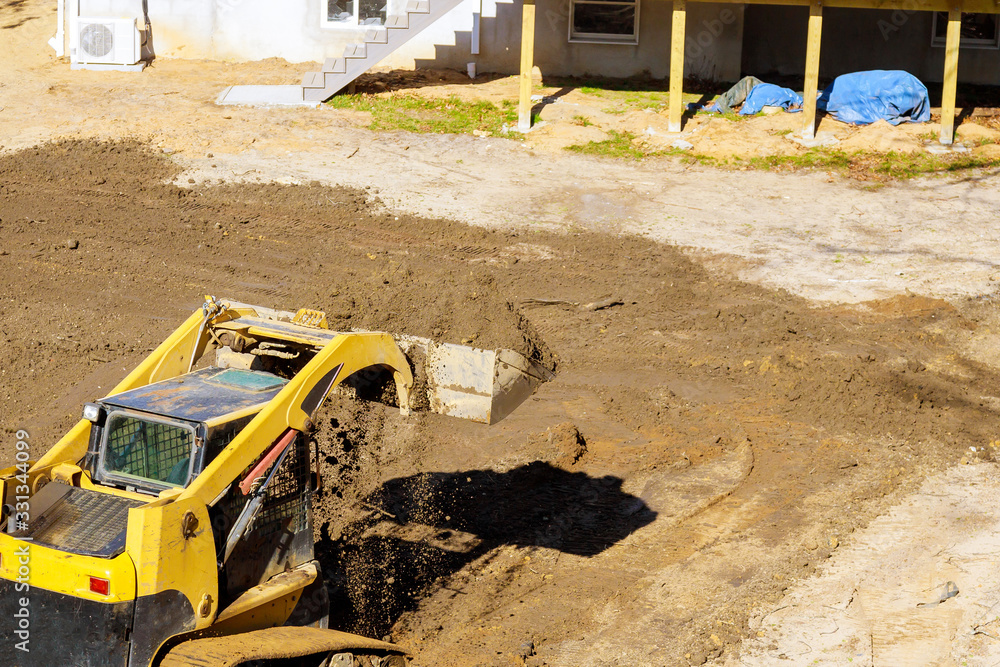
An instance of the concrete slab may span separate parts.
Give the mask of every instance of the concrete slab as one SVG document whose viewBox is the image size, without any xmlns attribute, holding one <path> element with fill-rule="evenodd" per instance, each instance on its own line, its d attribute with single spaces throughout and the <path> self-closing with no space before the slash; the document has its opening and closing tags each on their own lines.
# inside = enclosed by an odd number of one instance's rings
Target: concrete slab
<svg viewBox="0 0 1000 667">
<path fill-rule="evenodd" d="M 270 106 L 298 106 L 318 108 L 321 103 L 303 100 L 302 86 L 296 85 L 236 85 L 225 88 L 216 100 L 216 104 L 223 105 Z"/>
<path fill-rule="evenodd" d="M 834 136 L 832 132 L 817 132 L 814 137 L 804 137 L 799 133 L 785 135 L 787 139 L 808 148 L 832 146 L 837 144 L 840 141 Z"/>
<path fill-rule="evenodd" d="M 943 145 L 938 143 L 929 142 L 926 146 L 927 153 L 936 154 L 967 153 L 969 152 L 969 148 L 961 144 L 956 143 L 947 145 Z"/>
<path fill-rule="evenodd" d="M 141 72 L 148 64 L 141 60 L 139 63 L 126 65 L 127 64 L 111 64 L 89 63 L 71 63 L 71 70 L 102 71 L 135 72 Z"/>
</svg>

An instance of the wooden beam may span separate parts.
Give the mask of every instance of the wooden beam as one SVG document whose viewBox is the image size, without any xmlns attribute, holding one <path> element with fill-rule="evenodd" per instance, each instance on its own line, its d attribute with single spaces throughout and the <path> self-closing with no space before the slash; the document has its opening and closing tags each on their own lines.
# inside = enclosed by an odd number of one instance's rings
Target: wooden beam
<svg viewBox="0 0 1000 667">
<path fill-rule="evenodd" d="M 519 90 L 518 127 L 519 132 L 527 132 L 531 127 L 532 122 L 531 115 L 531 102 L 533 55 L 535 24 L 535 7 L 534 0 L 523 0 L 522 11 L 522 29 Z"/>
<path fill-rule="evenodd" d="M 817 0 L 809 5 L 809 14 L 805 74 L 803 98 L 803 138 L 814 139 L 816 126 L 816 104 L 818 88 L 818 80 L 822 31 L 822 4 Z"/>
<path fill-rule="evenodd" d="M 828 8 L 844 8 L 892 10 L 899 9 L 909 12 L 915 11 L 949 11 L 951 7 L 951 0 L 899 0 L 823 0 L 824 6 Z M 691 2 L 713 2 L 758 5 L 804 6 L 810 5 L 812 0 L 687 0 Z M 963 0 L 962 11 L 966 13 L 982 13 L 995 14 L 1000 13 L 1000 0 Z"/>
<path fill-rule="evenodd" d="M 670 66 L 669 115 L 669 122 L 668 131 L 673 132 L 680 132 L 682 128 L 683 100 L 684 45 L 686 22 L 686 0 L 673 0 Z"/>
<path fill-rule="evenodd" d="M 954 139 L 954 129 L 957 88 L 958 65 L 961 30 L 961 17 L 962 11 L 960 3 L 949 8 L 944 64 L 944 72 L 942 92 L 940 143 L 948 145 L 952 144 Z"/>
</svg>

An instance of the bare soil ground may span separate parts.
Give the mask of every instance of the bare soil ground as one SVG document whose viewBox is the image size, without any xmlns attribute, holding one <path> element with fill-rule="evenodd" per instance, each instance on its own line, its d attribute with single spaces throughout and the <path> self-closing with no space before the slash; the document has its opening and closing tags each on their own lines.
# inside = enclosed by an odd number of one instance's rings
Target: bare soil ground
<svg viewBox="0 0 1000 667">
<path fill-rule="evenodd" d="M 3 237 L 4 429 L 27 426 L 39 451 L 72 423 L 82 402 L 119 377 L 210 292 L 273 306 L 306 304 L 327 310 L 335 326 L 385 329 L 489 347 L 509 346 L 547 360 L 560 374 L 512 417 L 491 428 L 430 415 L 405 420 L 388 408 L 340 401 L 328 409 L 319 437 L 327 457 L 329 485 L 317 508 L 319 545 L 346 628 L 392 638 L 418 651 L 418 664 L 515 664 L 526 650 L 549 664 L 609 663 L 619 659 L 674 664 L 719 653 L 745 635 L 750 614 L 831 555 L 831 538 L 844 539 L 927 472 L 958 461 L 968 447 L 993 440 L 995 369 L 955 353 L 956 343 L 987 334 L 996 319 L 991 299 L 948 302 L 917 296 L 818 309 L 801 297 L 752 285 L 706 269 L 673 247 L 638 238 L 591 233 L 492 231 L 444 221 L 393 215 L 360 192 L 318 186 L 230 185 L 181 188 L 169 182 L 179 167 L 133 143 L 100 144 L 72 142 L 7 155 L 1 159 L 0 227 Z M 594 312 L 575 306 L 610 295 L 622 305 Z"/>
<path fill-rule="evenodd" d="M 28 428 L 35 453 L 43 452 L 77 417 L 81 402 L 101 395 L 211 293 L 274 307 L 325 309 L 334 325 L 404 332 L 484 347 L 512 347 L 542 359 L 559 373 L 515 413 L 493 428 L 425 414 L 403 419 L 390 407 L 340 398 L 327 406 L 318 434 L 326 459 L 326 487 L 316 506 L 318 548 L 342 628 L 391 638 L 413 651 L 415 665 L 648 665 L 809 663 L 819 657 L 796 644 L 810 632 L 822 637 L 829 664 L 986 663 L 993 649 L 970 629 L 991 620 L 1000 581 L 983 562 L 997 548 L 991 506 L 998 488 L 990 443 L 997 443 L 999 313 L 996 304 L 997 179 L 985 173 L 958 182 L 939 179 L 870 192 L 820 176 L 716 172 L 663 160 L 637 165 L 546 154 L 498 138 L 375 135 L 330 112 L 215 108 L 210 102 L 224 83 L 279 82 L 302 66 L 164 63 L 139 76 L 71 72 L 43 55 L 42 3 L 25 3 L 10 32 L 37 55 L 14 58 L 1 43 L 0 202 L 0 456 L 10 457 L 16 428 Z M 935 608 L 948 622 L 878 623 L 933 598 L 944 578 L 956 580 L 963 594 Z M 837 604 L 837 642 L 822 621 L 771 615 L 792 605 L 809 610 Z M 945 509 L 929 501 L 942 483 L 955 495 Z M 578 305 L 610 297 L 621 305 L 592 312 Z M 921 579 L 893 597 L 896 583 Z"/>
</svg>

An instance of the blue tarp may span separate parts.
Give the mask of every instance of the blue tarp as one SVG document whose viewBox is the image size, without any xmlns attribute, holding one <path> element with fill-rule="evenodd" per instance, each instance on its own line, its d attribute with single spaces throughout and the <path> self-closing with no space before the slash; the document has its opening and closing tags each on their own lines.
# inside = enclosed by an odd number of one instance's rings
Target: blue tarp
<svg viewBox="0 0 1000 667">
<path fill-rule="evenodd" d="M 838 120 L 849 124 L 864 125 L 884 120 L 894 125 L 904 122 L 926 122 L 930 120 L 930 105 L 926 87 L 915 77 L 905 71 L 891 71 L 876 70 L 846 74 L 838 77 L 818 97 L 817 108 L 825 111 Z"/>
<path fill-rule="evenodd" d="M 790 106 L 801 107 L 803 101 L 802 97 L 790 89 L 781 87 L 774 84 L 762 83 L 752 88 L 739 112 L 740 115 L 753 115 L 759 113 L 765 105 L 779 107 L 789 110 Z M 791 111 L 801 111 L 800 107 Z"/>
</svg>

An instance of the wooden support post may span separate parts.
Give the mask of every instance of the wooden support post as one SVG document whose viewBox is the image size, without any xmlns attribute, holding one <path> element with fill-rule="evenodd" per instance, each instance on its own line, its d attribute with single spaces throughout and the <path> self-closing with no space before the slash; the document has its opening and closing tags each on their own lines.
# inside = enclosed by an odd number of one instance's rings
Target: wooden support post
<svg viewBox="0 0 1000 667">
<path fill-rule="evenodd" d="M 535 13 L 535 7 L 534 0 L 523 0 L 522 11 L 522 36 L 521 45 L 519 105 L 518 118 L 518 131 L 525 132 L 531 128 L 532 121 L 531 116 L 531 101 Z"/>
<path fill-rule="evenodd" d="M 670 69 L 669 110 L 669 120 L 668 131 L 673 132 L 680 132 L 682 128 L 683 99 L 684 46 L 686 22 L 686 0 L 673 0 Z"/>
<path fill-rule="evenodd" d="M 816 122 L 816 113 L 822 27 L 822 6 L 819 0 L 814 0 L 810 5 L 808 28 L 805 76 L 803 96 L 803 117 L 804 122 L 803 137 L 807 139 L 815 138 Z"/>
<path fill-rule="evenodd" d="M 942 92 L 940 144 L 949 145 L 953 143 L 955 130 L 954 125 L 956 105 L 958 64 L 961 30 L 961 6 L 953 4 L 949 10 L 944 63 L 944 72 Z"/>
</svg>

